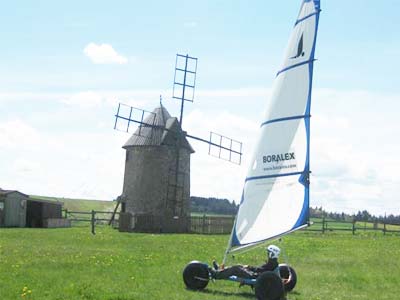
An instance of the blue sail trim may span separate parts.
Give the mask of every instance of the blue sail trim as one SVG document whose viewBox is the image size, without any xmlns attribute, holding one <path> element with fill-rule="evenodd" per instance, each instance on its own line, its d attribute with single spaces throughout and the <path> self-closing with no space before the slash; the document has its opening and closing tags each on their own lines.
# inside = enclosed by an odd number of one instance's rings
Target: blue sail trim
<svg viewBox="0 0 400 300">
<path fill-rule="evenodd" d="M 291 231 L 308 223 L 309 217 L 309 190 L 307 187 L 305 190 L 304 201 L 301 213 L 298 219 L 295 224 L 292 228 Z"/>
<path fill-rule="evenodd" d="M 231 240 L 231 246 L 239 246 L 241 245 L 236 233 L 236 220 L 233 227 L 233 232 Z"/>
<path fill-rule="evenodd" d="M 299 119 L 305 118 L 309 118 L 312 116 L 308 115 L 298 115 L 300 116 L 296 116 L 281 118 L 275 119 L 263 122 L 260 127 L 264 127 L 262 126 L 272 123 L 285 121 Z"/>
<path fill-rule="evenodd" d="M 232 248 L 232 246 L 238 246 L 240 245 L 240 241 L 239 240 L 236 233 L 236 226 L 237 218 L 235 218 L 233 226 L 233 229 L 230 243 Z M 241 199 L 239 206 L 244 202 L 244 190 L 243 188 Z"/>
<path fill-rule="evenodd" d="M 303 65 L 312 63 L 314 60 L 315 59 L 311 59 L 300 63 L 295 64 L 285 68 L 277 72 L 276 77 L 280 75 L 280 74 L 285 72 L 289 70 Z"/>
<path fill-rule="evenodd" d="M 304 173 L 305 172 L 293 172 L 291 173 L 285 173 L 279 174 L 267 175 L 259 176 L 247 177 L 245 180 L 245 182 L 256 180 L 271 178 L 283 177 L 290 176 L 300 175 Z"/>
<path fill-rule="evenodd" d="M 310 190 L 309 185 L 309 179 L 300 177 L 299 180 L 305 187 L 303 207 L 300 215 L 298 219 L 292 229 L 297 228 L 307 223 L 309 219 L 309 194 Z M 311 169 L 309 167 L 310 163 L 310 118 L 305 119 L 306 132 L 307 138 L 307 150 L 306 155 L 305 170 L 308 177 Z M 309 66 L 309 88 L 307 105 L 306 110 L 306 114 L 310 114 L 311 108 L 311 103 L 313 71 L 313 62 Z M 319 1 L 314 1 L 315 5 L 318 10 L 316 16 L 316 22 L 313 46 L 310 57 L 314 60 L 315 51 L 319 20 L 319 11 L 320 13 L 319 5 Z"/>
</svg>

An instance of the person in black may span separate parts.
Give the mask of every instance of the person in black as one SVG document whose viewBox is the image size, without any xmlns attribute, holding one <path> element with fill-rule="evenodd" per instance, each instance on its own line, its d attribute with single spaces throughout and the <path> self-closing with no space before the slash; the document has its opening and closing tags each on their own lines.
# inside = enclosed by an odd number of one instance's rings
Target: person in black
<svg viewBox="0 0 400 300">
<path fill-rule="evenodd" d="M 277 272 L 277 275 L 279 275 L 279 268 L 278 258 L 280 253 L 280 249 L 275 245 L 271 245 L 267 247 L 268 259 L 265 264 L 258 267 L 251 266 L 245 265 L 236 265 L 219 270 L 217 264 L 213 264 L 216 270 L 212 274 L 215 279 L 228 279 L 229 277 L 234 275 L 240 278 L 247 279 L 254 279 L 264 272 L 268 271 L 272 271 Z"/>
</svg>

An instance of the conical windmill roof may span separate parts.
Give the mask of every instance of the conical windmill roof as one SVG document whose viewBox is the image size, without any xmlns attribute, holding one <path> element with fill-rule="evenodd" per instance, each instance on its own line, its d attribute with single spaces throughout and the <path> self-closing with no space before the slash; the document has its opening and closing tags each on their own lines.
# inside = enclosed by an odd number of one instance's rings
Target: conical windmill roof
<svg viewBox="0 0 400 300">
<path fill-rule="evenodd" d="M 144 125 L 139 126 L 135 132 L 123 146 L 126 149 L 131 147 L 146 146 L 176 145 L 176 132 L 180 132 L 180 136 L 184 134 L 176 117 L 171 117 L 165 106 L 161 106 L 153 110 L 152 114 L 149 114 L 143 121 L 144 124 L 148 124 L 148 126 Z M 181 141 L 181 147 L 187 148 L 191 153 L 195 152 L 185 137 Z"/>
</svg>

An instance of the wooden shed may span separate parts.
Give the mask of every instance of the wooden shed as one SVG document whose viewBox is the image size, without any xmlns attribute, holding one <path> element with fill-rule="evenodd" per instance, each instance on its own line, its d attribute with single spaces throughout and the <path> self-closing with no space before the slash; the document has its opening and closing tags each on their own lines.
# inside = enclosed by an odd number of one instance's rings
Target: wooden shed
<svg viewBox="0 0 400 300">
<path fill-rule="evenodd" d="M 64 219 L 62 217 L 62 202 L 50 201 L 31 198 L 27 195 L 15 190 L 4 190 L 0 189 L 0 227 L 33 227 L 37 228 L 46 227 L 70 227 L 70 220 Z"/>
<path fill-rule="evenodd" d="M 12 190 L 4 190 L 0 189 L 0 227 L 26 227 L 26 215 L 27 203 L 29 196 L 18 191 Z"/>
</svg>

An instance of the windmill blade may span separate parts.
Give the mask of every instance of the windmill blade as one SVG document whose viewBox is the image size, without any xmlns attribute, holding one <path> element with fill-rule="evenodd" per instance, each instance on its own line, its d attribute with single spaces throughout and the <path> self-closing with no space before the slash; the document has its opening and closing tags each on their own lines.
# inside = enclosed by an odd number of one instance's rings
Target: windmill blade
<svg viewBox="0 0 400 300">
<path fill-rule="evenodd" d="M 155 123 L 156 118 L 156 114 L 152 112 L 137 108 L 121 103 L 119 103 L 117 112 L 115 116 L 115 122 L 114 129 L 121 131 L 130 132 L 131 126 L 133 124 L 135 124 L 135 130 L 138 123 L 139 127 L 137 128 L 136 135 L 143 136 L 145 132 L 145 128 L 152 128 L 157 127 Z"/>
<path fill-rule="evenodd" d="M 192 139 L 206 143 L 209 145 L 209 155 L 240 165 L 241 164 L 242 148 L 242 142 L 232 139 L 214 132 L 210 132 L 210 136 L 209 140 L 207 140 L 194 136 L 186 134 L 187 137 Z"/>
<path fill-rule="evenodd" d="M 210 132 L 209 155 L 241 165 L 242 147 L 242 142 L 232 139 L 214 132 Z"/>
<path fill-rule="evenodd" d="M 177 54 L 176 57 L 174 80 L 172 96 L 175 99 L 179 99 L 181 102 L 181 108 L 179 122 L 182 127 L 183 120 L 183 116 L 184 104 L 186 101 L 193 102 L 194 100 L 195 85 L 196 81 L 197 65 L 197 58 L 186 55 Z"/>
<path fill-rule="evenodd" d="M 197 68 L 197 58 L 186 55 L 177 54 L 176 57 L 175 72 L 174 76 L 173 93 L 172 97 L 179 100 L 193 102 L 194 100 L 194 95 L 196 78 Z"/>
</svg>

